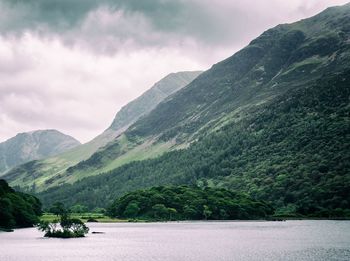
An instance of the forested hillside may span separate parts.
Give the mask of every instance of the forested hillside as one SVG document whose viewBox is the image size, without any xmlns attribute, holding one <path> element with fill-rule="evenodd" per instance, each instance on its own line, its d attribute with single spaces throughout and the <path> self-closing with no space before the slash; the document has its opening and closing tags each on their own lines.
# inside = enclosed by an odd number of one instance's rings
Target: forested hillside
<svg viewBox="0 0 350 261">
<path fill-rule="evenodd" d="M 349 173 L 350 151 L 349 97 L 350 75 L 350 4 L 340 7 L 330 8 L 316 16 L 291 24 L 280 25 L 265 32 L 246 47 L 231 57 L 215 65 L 184 88 L 166 99 L 147 115 L 134 123 L 124 134 L 123 139 L 113 144 L 117 150 L 105 150 L 118 160 L 123 156 L 119 152 L 126 146 L 152 140 L 151 148 L 164 144 L 174 144 L 177 150 L 167 147 L 168 152 L 157 158 L 133 162 L 116 166 L 111 170 L 104 168 L 104 163 L 98 160 L 90 162 L 90 168 L 81 168 L 82 174 L 96 171 L 92 165 L 97 164 L 99 170 L 106 173 L 70 184 L 52 188 L 39 194 L 46 205 L 59 200 L 70 205 L 81 203 L 91 207 L 106 206 L 119 196 L 132 190 L 167 184 L 195 184 L 201 187 L 223 187 L 238 193 L 247 193 L 254 199 L 268 201 L 277 209 L 277 213 L 332 217 L 349 216 L 350 202 L 350 177 Z"/>
<path fill-rule="evenodd" d="M 29 227 L 39 222 L 38 216 L 41 215 L 41 203 L 36 197 L 26 194 L 19 192 L 14 191 L 4 180 L 0 179 L 0 228 L 8 228 Z"/>
<path fill-rule="evenodd" d="M 128 191 L 144 187 L 165 184 L 193 184 L 225 187 L 238 192 L 248 193 L 254 198 L 269 201 L 282 212 L 331 216 L 349 209 L 350 195 L 349 187 L 350 183 L 350 133 L 349 115 L 350 71 L 342 74 L 326 77 L 306 88 L 293 90 L 270 102 L 249 111 L 249 115 L 239 122 L 228 125 L 215 133 L 201 138 L 188 149 L 168 153 L 157 159 L 132 163 L 107 174 L 83 180 L 74 184 L 55 188 L 39 195 L 47 203 L 61 200 L 69 204 L 83 202 L 91 207 L 102 206 Z M 67 199 L 66 194 L 76 195 Z"/>
</svg>

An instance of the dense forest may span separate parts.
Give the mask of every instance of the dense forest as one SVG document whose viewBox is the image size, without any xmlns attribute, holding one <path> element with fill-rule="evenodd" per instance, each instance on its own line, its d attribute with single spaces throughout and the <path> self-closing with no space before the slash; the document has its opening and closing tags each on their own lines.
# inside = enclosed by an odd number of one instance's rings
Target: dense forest
<svg viewBox="0 0 350 261">
<path fill-rule="evenodd" d="M 15 191 L 10 187 L 8 185 L 6 181 L 0 179 L 0 228 L 8 228 L 29 227 L 39 222 L 39 218 L 38 218 L 41 214 L 41 202 L 34 196 Z"/>
<path fill-rule="evenodd" d="M 349 118 L 350 72 L 346 71 L 337 75 L 324 75 L 323 79 L 315 82 L 307 87 L 292 89 L 283 96 L 279 96 L 270 102 L 251 109 L 248 116 L 209 135 L 200 138 L 187 149 L 168 153 L 156 159 L 136 162 L 123 166 L 109 173 L 85 179 L 72 185 L 64 185 L 39 194 L 47 205 L 60 200 L 69 205 L 83 203 L 92 208 L 99 206 L 105 207 L 111 201 L 129 191 L 155 185 L 178 184 L 196 184 L 204 186 L 224 187 L 237 192 L 246 192 L 255 199 L 271 202 L 279 214 L 296 214 L 327 217 L 349 216 L 350 202 L 350 152 L 350 129 Z M 64 195 L 75 195 L 68 198 Z"/>
<path fill-rule="evenodd" d="M 273 208 L 269 205 L 263 202 L 253 200 L 245 195 L 235 193 L 226 189 L 204 188 L 184 186 L 161 186 L 144 190 L 140 190 L 129 193 L 118 199 L 109 207 L 108 212 L 112 217 L 125 218 L 134 218 L 148 220 L 217 220 L 250 219 L 257 219 L 266 218 L 273 214 Z"/>
</svg>

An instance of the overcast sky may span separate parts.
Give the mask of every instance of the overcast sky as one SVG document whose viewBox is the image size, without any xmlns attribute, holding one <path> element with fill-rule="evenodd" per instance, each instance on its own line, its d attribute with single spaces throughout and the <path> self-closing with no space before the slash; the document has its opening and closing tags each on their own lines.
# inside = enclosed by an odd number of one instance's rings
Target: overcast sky
<svg viewBox="0 0 350 261">
<path fill-rule="evenodd" d="M 0 142 L 12 137 L 17 133 L 39 129 L 56 129 L 85 142 L 99 134 L 110 125 L 116 113 L 120 108 L 152 86 L 157 81 L 171 72 L 208 69 L 213 64 L 229 56 L 246 45 L 265 30 L 280 23 L 292 22 L 314 15 L 329 6 L 344 4 L 350 0 L 162 0 L 0 0 Z"/>
</svg>

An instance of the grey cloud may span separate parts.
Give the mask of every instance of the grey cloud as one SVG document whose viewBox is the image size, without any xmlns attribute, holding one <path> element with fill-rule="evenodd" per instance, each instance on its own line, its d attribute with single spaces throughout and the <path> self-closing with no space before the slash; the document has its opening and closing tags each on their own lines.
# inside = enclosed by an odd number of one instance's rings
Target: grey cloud
<svg viewBox="0 0 350 261">
<path fill-rule="evenodd" d="M 166 30 L 177 27 L 181 18 L 181 14 L 185 11 L 188 6 L 184 1 L 174 0 L 146 0 L 144 1 L 134 0 L 48 0 L 2 0 L 1 8 L 12 14 L 17 14 L 18 18 L 13 16 L 1 25 L 3 31 L 19 31 L 29 29 L 37 29 L 41 27 L 47 27 L 56 30 L 62 30 L 69 29 L 78 25 L 86 16 L 90 12 L 100 7 L 105 7 L 112 11 L 118 10 L 122 10 L 133 13 L 141 13 L 152 20 L 157 27 Z"/>
<path fill-rule="evenodd" d="M 113 41 L 115 47 L 130 41 L 142 45 L 159 45 L 171 43 L 179 44 L 187 38 L 200 41 L 204 44 L 221 44 L 230 42 L 234 38 L 239 38 L 244 31 L 252 27 L 252 23 L 256 23 L 249 18 L 246 11 L 224 3 L 230 1 L 166 0 L 77 0 L 72 1 L 68 0 L 0 0 L 1 13 L 0 24 L 0 31 L 4 34 L 22 33 L 27 30 L 38 32 L 43 34 L 54 33 L 70 37 L 63 39 L 70 43 L 80 37 L 86 36 L 88 42 L 99 35 L 95 34 L 102 29 L 104 33 L 103 37 L 106 42 Z M 111 14 L 117 14 L 121 12 L 126 22 L 120 24 L 110 25 L 103 29 L 97 25 L 91 25 L 91 35 L 86 34 L 82 36 L 81 31 L 84 21 L 92 14 L 100 9 Z M 135 23 L 135 18 L 142 20 L 142 24 Z M 130 26 L 125 26 L 128 21 Z"/>
<path fill-rule="evenodd" d="M 300 18 L 304 15 L 312 15 L 316 6 L 326 6 L 327 0 L 320 0 L 316 5 L 314 1 L 304 1 L 294 0 L 289 2 L 274 0 L 267 1 L 239 0 L 233 1 L 225 0 L 80 0 L 0 0 L 0 33 L 5 34 L 12 34 L 21 33 L 28 30 L 43 34 L 58 34 L 67 44 L 85 44 L 101 51 L 115 51 L 126 46 L 137 47 L 142 47 L 170 45 L 184 45 L 184 42 L 191 40 L 207 46 L 228 46 L 244 42 L 256 36 L 264 30 L 278 23 Z M 90 25 L 92 17 L 102 11 L 108 15 L 117 17 L 105 25 L 98 16 Z M 346 1 L 338 0 L 333 4 Z M 118 15 L 123 17 L 118 19 Z"/>
<path fill-rule="evenodd" d="M 65 0 L 2 0 L 1 3 L 2 14 L 8 14 L 6 20 L 2 19 L 1 28 L 2 32 L 19 32 L 32 29 L 35 30 L 46 27 L 56 30 L 61 30 L 73 27 L 91 10 L 97 7 L 98 1 L 92 0 L 77 0 L 73 1 Z"/>
<path fill-rule="evenodd" d="M 192 1 L 176 0 L 147 0 L 143 1 L 135 0 L 77 0 L 73 1 L 65 0 L 0 0 L 0 34 L 8 36 L 19 36 L 28 31 L 46 37 L 57 36 L 65 43 L 71 45 L 77 44 L 101 51 L 112 52 L 125 48 L 132 48 L 162 46 L 171 44 L 175 45 L 182 44 L 184 38 L 193 38 L 198 37 L 200 25 L 206 28 L 212 27 L 203 23 L 209 19 L 193 19 L 193 14 L 201 12 L 202 8 Z M 110 21 L 104 21 L 102 15 L 106 16 Z M 205 14 L 197 15 L 204 18 Z M 199 24 L 195 25 L 199 20 Z"/>
</svg>

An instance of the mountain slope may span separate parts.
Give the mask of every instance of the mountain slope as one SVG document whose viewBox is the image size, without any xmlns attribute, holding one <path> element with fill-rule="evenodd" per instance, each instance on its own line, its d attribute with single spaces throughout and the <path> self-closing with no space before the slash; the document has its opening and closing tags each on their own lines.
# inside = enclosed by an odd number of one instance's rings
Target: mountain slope
<svg viewBox="0 0 350 261">
<path fill-rule="evenodd" d="M 348 60 L 348 27 L 349 5 L 341 7 L 328 9 L 317 16 L 292 24 L 283 24 L 265 32 L 246 47 L 231 57 L 215 65 L 208 71 L 203 73 L 187 86 L 181 90 L 170 96 L 157 106 L 153 111 L 130 126 L 124 134 L 113 142 L 84 161 L 69 169 L 68 176 L 88 176 L 110 171 L 130 161 L 139 160 L 159 155 L 163 152 L 186 147 L 193 142 L 200 136 L 222 127 L 232 121 L 239 120 L 241 112 L 259 104 L 264 103 L 286 92 L 290 89 L 306 85 L 310 81 L 320 78 L 326 72 L 330 71 L 337 72 L 346 68 Z"/>
<path fill-rule="evenodd" d="M 188 143 L 189 147 L 167 153 L 155 159 L 133 162 L 101 175 L 84 179 L 74 184 L 53 188 L 39 195 L 46 204 L 59 200 L 68 204 L 83 203 L 90 207 L 104 206 L 125 192 L 154 185 L 195 183 L 199 185 L 220 186 L 251 194 L 255 198 L 269 200 L 282 212 L 328 216 L 337 215 L 350 209 L 349 181 L 350 165 L 349 91 L 350 81 L 350 5 L 328 9 L 316 16 L 293 24 L 281 25 L 267 31 L 233 56 L 215 65 L 187 86 L 158 105 L 152 112 L 135 123 L 124 133 L 127 140 L 140 140 L 151 137 L 161 144 L 173 139 L 179 144 Z M 63 197 L 67 193 L 75 196 L 71 198 Z"/>
<path fill-rule="evenodd" d="M 126 165 L 106 174 L 84 179 L 74 184 L 53 188 L 39 195 L 46 205 L 56 201 L 62 201 L 68 204 L 83 203 L 90 207 L 104 206 L 126 192 L 145 187 L 168 184 L 192 184 L 224 187 L 238 192 L 247 193 L 257 199 L 270 201 L 278 210 L 289 213 L 312 214 L 331 217 L 336 209 L 349 209 L 350 195 L 348 188 L 350 184 L 350 152 L 349 98 L 350 70 L 338 75 L 325 77 L 304 89 L 294 89 L 282 96 L 248 111 L 246 117 L 238 122 L 226 125 L 223 129 L 202 138 L 187 149 L 168 153 L 156 159 L 137 162 Z M 67 194 L 76 196 L 67 198 Z"/>
<path fill-rule="evenodd" d="M 53 184 L 59 184 L 63 182 L 73 182 L 81 177 L 78 175 L 65 174 L 66 169 L 71 167 L 78 163 L 87 159 L 94 153 L 119 136 L 133 123 L 156 107 L 159 103 L 167 97 L 185 86 L 202 72 L 197 71 L 191 72 L 184 72 L 172 73 L 163 78 L 142 95 L 122 108 L 116 115 L 114 121 L 108 129 L 88 143 L 84 144 L 57 156 L 40 161 L 29 162 L 7 173 L 5 177 L 12 185 L 33 187 L 34 183 L 37 189 L 43 189 Z"/>
<path fill-rule="evenodd" d="M 168 75 L 158 82 L 150 89 L 144 93 L 139 97 L 129 103 L 118 112 L 114 120 L 108 130 L 118 130 L 129 126 L 143 116 L 147 114 L 151 111 L 162 101 L 170 95 L 176 92 L 188 84 L 197 77 L 202 72 L 198 71 L 192 72 L 184 72 L 172 73 Z"/>
<path fill-rule="evenodd" d="M 4 172 L 13 167 L 35 159 L 39 159 L 56 155 L 80 145 L 80 142 L 75 139 L 56 130 L 40 130 L 36 131 L 18 134 L 14 137 L 0 144 L 0 172 Z"/>
</svg>

